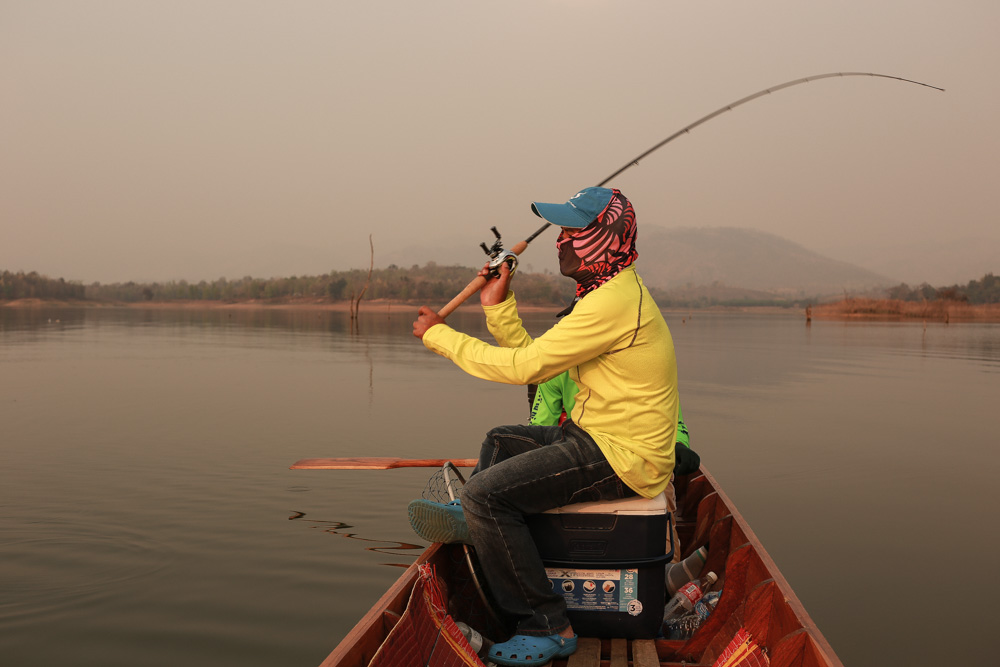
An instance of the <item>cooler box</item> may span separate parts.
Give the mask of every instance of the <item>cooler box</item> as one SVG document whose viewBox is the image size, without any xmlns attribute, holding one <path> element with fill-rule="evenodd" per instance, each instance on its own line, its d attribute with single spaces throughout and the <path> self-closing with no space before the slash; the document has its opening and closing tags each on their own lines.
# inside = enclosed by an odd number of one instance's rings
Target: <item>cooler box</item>
<svg viewBox="0 0 1000 667">
<path fill-rule="evenodd" d="M 665 603 L 665 566 L 672 558 L 672 551 L 666 552 L 672 534 L 673 526 L 665 495 L 650 499 L 637 497 L 620 500 L 582 503 L 557 508 L 527 518 L 527 524 L 540 553 L 553 588 L 564 595 L 573 629 L 582 636 L 637 638 L 654 638 L 660 633 Z"/>
</svg>

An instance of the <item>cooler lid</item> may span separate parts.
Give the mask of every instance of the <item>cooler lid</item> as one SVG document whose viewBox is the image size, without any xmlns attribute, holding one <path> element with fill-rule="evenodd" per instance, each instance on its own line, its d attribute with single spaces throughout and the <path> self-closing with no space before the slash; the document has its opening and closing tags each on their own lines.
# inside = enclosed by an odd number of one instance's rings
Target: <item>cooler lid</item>
<svg viewBox="0 0 1000 667">
<path fill-rule="evenodd" d="M 617 514 L 640 515 L 653 515 L 666 514 L 668 505 L 664 492 L 651 499 L 639 496 L 623 499 L 580 503 L 554 508 L 546 511 L 545 514 Z"/>
</svg>

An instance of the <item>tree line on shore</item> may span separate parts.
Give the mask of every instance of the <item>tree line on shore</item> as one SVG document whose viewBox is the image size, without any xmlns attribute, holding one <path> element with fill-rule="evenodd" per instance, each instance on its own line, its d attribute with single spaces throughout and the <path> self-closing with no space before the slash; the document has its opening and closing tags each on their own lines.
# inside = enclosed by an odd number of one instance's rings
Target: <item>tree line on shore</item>
<svg viewBox="0 0 1000 667">
<path fill-rule="evenodd" d="M 954 301 L 975 304 L 985 304 L 1000 303 L 1000 277 L 995 276 L 991 273 L 987 273 L 981 280 L 971 280 L 965 285 L 955 285 L 939 288 L 935 288 L 926 283 L 912 288 L 903 283 L 887 290 L 887 298 L 907 302 L 936 301 Z"/>
<path fill-rule="evenodd" d="M 190 283 L 184 280 L 147 283 L 134 282 L 86 285 L 61 278 L 53 279 L 35 272 L 0 271 L 0 300 L 34 298 L 46 300 L 120 302 L 195 300 L 232 302 L 245 301 L 286 301 L 300 298 L 333 301 L 344 301 L 357 298 L 367 283 L 366 299 L 384 299 L 428 303 L 447 301 L 464 288 L 474 275 L 474 269 L 460 266 L 440 266 L 430 262 L 421 267 L 416 265 L 406 269 L 393 265 L 372 271 L 370 279 L 366 270 L 333 271 L 319 276 L 296 276 L 265 279 L 249 277 Z M 912 288 L 904 283 L 886 290 L 886 298 L 903 301 L 955 301 L 973 304 L 1000 303 L 1000 278 L 989 273 L 979 280 L 971 280 L 967 284 L 936 288 L 926 283 Z M 565 305 L 573 298 L 574 284 L 567 279 L 555 274 L 520 272 L 517 279 L 516 289 L 520 302 L 538 305 Z M 661 306 L 756 305 L 796 305 L 777 298 L 770 303 L 720 302 L 689 303 L 671 296 L 670 292 L 653 288 L 651 292 Z"/>
<path fill-rule="evenodd" d="M 0 275 L 0 300 L 10 300 L 26 298 L 32 298 L 58 300 L 81 300 L 86 298 L 85 287 L 80 283 L 66 280 L 62 278 L 52 279 L 33 271 L 28 273 L 22 272 L 15 273 L 5 270 Z"/>
<path fill-rule="evenodd" d="M 264 279 L 251 277 L 229 280 L 223 277 L 212 281 L 188 282 L 184 280 L 146 283 L 133 282 L 85 285 L 81 283 L 49 278 L 34 272 L 29 273 L 4 271 L 0 274 L 0 300 L 31 298 L 55 300 L 82 300 L 130 303 L 160 301 L 195 300 L 232 302 L 247 301 L 285 301 L 297 299 L 317 299 L 329 301 L 344 301 L 357 298 L 366 284 L 365 299 L 383 299 L 426 302 L 448 301 L 463 289 L 475 275 L 475 269 L 459 266 L 440 266 L 432 262 L 421 267 L 415 265 L 407 270 L 394 265 L 381 269 L 374 269 L 369 279 L 367 270 L 334 271 L 319 276 L 298 276 Z M 573 294 L 573 283 L 565 278 L 548 273 L 519 273 L 517 285 L 518 300 L 543 305 L 567 304 Z"/>
</svg>

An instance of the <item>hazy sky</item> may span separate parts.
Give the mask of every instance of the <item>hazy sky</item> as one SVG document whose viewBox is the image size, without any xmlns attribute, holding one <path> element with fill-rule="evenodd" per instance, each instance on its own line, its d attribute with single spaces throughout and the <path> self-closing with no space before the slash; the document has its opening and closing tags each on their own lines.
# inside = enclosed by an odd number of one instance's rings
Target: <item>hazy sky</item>
<svg viewBox="0 0 1000 667">
<path fill-rule="evenodd" d="M 613 181 L 635 204 L 641 234 L 643 223 L 668 227 L 743 226 L 780 235 L 822 253 L 909 281 L 964 281 L 1000 268 L 1000 123 L 1000 4 L 996 0 L 871 2 L 596 0 L 334 2 L 0 0 L 0 268 L 102 282 L 309 274 L 368 265 L 368 234 L 373 235 L 377 263 L 425 263 L 436 246 L 467 248 L 475 264 L 494 224 L 511 245 L 540 226 L 528 207 L 532 200 L 563 201 L 583 186 L 594 185 L 630 159 L 695 119 L 755 91 L 804 76 L 839 71 L 876 72 L 922 81 L 948 89 L 944 93 L 902 82 L 862 77 L 823 80 L 783 90 L 729 112 L 668 145 Z M 555 254 L 549 233 L 527 250 L 527 264 Z"/>
</svg>

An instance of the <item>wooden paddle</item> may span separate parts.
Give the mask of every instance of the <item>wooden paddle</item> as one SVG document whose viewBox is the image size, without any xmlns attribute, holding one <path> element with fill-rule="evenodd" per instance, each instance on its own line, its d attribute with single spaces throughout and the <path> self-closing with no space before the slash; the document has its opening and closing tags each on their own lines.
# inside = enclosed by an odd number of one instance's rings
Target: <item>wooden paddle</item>
<svg viewBox="0 0 1000 667">
<path fill-rule="evenodd" d="M 457 467 L 471 468 L 476 466 L 478 459 L 411 459 L 388 457 L 346 457 L 342 458 L 310 458 L 300 460 L 293 464 L 289 469 L 340 470 L 382 470 L 409 467 L 440 467 L 449 461 Z"/>
</svg>

